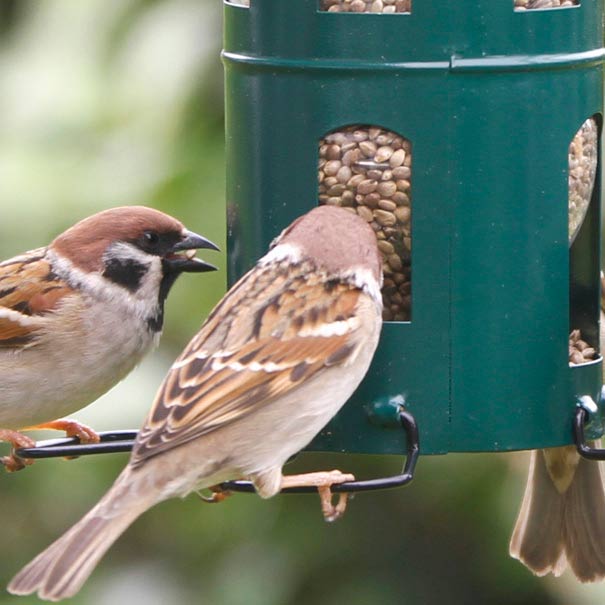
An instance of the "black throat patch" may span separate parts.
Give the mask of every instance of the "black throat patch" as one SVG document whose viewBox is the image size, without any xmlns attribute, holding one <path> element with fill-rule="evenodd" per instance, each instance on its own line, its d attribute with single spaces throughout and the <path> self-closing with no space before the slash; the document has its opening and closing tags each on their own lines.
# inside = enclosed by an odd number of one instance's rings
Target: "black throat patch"
<svg viewBox="0 0 605 605">
<path fill-rule="evenodd" d="M 134 259 L 120 258 L 111 258 L 106 261 L 103 276 L 115 283 L 134 293 L 139 287 L 144 276 L 149 268 Z"/>
</svg>

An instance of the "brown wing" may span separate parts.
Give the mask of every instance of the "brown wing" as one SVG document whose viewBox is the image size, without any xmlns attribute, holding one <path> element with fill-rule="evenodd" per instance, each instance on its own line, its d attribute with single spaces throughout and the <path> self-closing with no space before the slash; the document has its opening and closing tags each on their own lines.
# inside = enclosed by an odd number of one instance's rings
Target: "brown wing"
<svg viewBox="0 0 605 605">
<path fill-rule="evenodd" d="M 42 248 L 0 263 L 0 349 L 7 349 L 21 348 L 34 345 L 38 332 L 44 324 L 43 317 L 55 308 L 58 302 L 65 296 L 74 291 L 57 278 L 45 256 L 46 249 Z"/>
<path fill-rule="evenodd" d="M 222 300 L 197 335 L 173 365 L 161 386 L 149 416 L 137 440 L 131 461 L 135 465 L 158 453 L 176 447 L 228 424 L 295 388 L 303 381 L 332 365 L 344 363 L 357 353 L 358 343 L 355 337 L 360 325 L 355 310 L 362 291 L 347 284 L 335 282 L 326 285 L 308 266 L 300 266 L 294 276 L 284 268 L 277 277 L 274 264 L 270 272 L 258 267 L 244 277 Z"/>
</svg>

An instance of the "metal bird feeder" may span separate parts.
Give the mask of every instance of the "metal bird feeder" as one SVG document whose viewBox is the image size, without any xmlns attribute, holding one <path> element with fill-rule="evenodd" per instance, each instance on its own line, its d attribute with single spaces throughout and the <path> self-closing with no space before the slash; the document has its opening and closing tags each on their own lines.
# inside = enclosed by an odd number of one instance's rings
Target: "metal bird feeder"
<svg viewBox="0 0 605 605">
<path fill-rule="evenodd" d="M 319 203 L 343 205 L 372 223 L 379 239 L 385 266 L 385 322 L 379 348 L 366 379 L 341 412 L 311 444 L 309 450 L 382 454 L 409 454 L 401 477 L 354 484 L 360 490 L 408 483 L 418 454 L 417 422 L 422 454 L 504 451 L 558 446 L 590 438 L 603 433 L 602 362 L 598 339 L 601 170 L 600 139 L 603 102 L 603 0 L 476 0 L 472 3 L 443 0 L 229 0 L 224 3 L 229 280 L 232 284 L 265 252 L 271 240 L 295 218 Z M 65 446 L 65 440 L 20 453 L 38 457 L 129 449 L 133 435 L 109 434 L 101 446 Z M 252 486 L 232 483 L 228 486 L 248 492 Z M 350 483 L 333 491 L 354 491 Z"/>
<path fill-rule="evenodd" d="M 402 453 L 405 441 L 395 413 L 401 405 L 417 419 L 422 454 L 506 451 L 572 444 L 576 407 L 583 401 L 591 419 L 590 436 L 602 434 L 602 358 L 599 352 L 600 150 L 603 98 L 603 1 L 477 0 L 471 3 L 442 0 L 229 0 L 224 4 L 228 228 L 231 284 L 253 264 L 283 227 L 318 203 L 342 205 L 372 223 L 385 256 L 385 322 L 379 347 L 368 376 L 341 412 L 311 445 L 309 450 L 385 454 Z M 586 356 L 570 364 L 570 334 L 579 329 Z"/>
</svg>

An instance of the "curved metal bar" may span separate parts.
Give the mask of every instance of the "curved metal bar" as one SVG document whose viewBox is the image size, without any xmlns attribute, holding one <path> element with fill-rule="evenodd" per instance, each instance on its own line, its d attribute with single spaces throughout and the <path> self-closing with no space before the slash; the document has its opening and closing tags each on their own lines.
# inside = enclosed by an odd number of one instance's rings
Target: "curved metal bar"
<svg viewBox="0 0 605 605">
<path fill-rule="evenodd" d="M 578 453 L 583 457 L 589 460 L 605 460 L 605 449 L 595 448 L 588 445 L 585 440 L 584 428 L 588 418 L 588 412 L 582 407 L 578 406 L 574 419 L 573 430 L 574 440 Z"/>
<path fill-rule="evenodd" d="M 129 452 L 132 448 L 138 431 L 127 430 L 99 433 L 101 441 L 95 444 L 80 444 L 78 437 L 54 439 L 37 442 L 35 447 L 29 448 L 18 448 L 15 453 L 20 457 L 34 459 L 79 456 L 107 453 Z M 401 474 L 390 477 L 336 484 L 331 487 L 331 491 L 335 493 L 347 492 L 347 493 L 390 489 L 403 486 L 412 481 L 420 452 L 418 427 L 412 414 L 402 408 L 399 412 L 400 423 L 406 434 L 407 448 L 406 460 Z M 249 493 L 255 493 L 254 485 L 248 481 L 231 481 L 221 484 L 221 488 L 226 491 Z M 307 486 L 283 489 L 281 493 L 316 493 L 316 487 Z"/>
<path fill-rule="evenodd" d="M 401 474 L 384 478 L 350 482 L 332 485 L 330 489 L 334 493 L 348 493 L 370 491 L 400 487 L 412 481 L 420 451 L 418 427 L 412 414 L 402 408 L 399 413 L 400 422 L 406 434 L 407 446 L 407 454 L 405 464 Z M 234 492 L 255 493 L 254 485 L 248 481 L 230 481 L 220 484 L 221 490 Z M 279 493 L 291 494 L 316 493 L 317 489 L 311 486 L 285 488 Z"/>
<path fill-rule="evenodd" d="M 81 456 L 104 453 L 130 452 L 133 446 L 138 431 L 126 430 L 106 432 L 99 433 L 100 443 L 81 444 L 77 437 L 53 439 L 37 442 L 35 447 L 29 448 L 19 448 L 15 450 L 16 455 L 22 458 L 37 459 L 59 457 Z"/>
</svg>

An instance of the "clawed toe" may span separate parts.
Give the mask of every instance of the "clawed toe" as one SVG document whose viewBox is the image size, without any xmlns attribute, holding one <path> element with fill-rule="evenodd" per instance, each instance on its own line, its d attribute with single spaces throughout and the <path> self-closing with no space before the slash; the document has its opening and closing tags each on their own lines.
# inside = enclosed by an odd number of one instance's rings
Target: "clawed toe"
<svg viewBox="0 0 605 605">
<path fill-rule="evenodd" d="M 330 486 L 355 481 L 355 476 L 349 473 L 343 473 L 337 470 L 319 472 L 309 473 L 300 475 L 286 476 L 282 478 L 282 488 L 306 486 L 312 486 L 317 488 L 320 496 L 322 512 L 326 521 L 331 522 L 336 520 L 342 516 L 346 509 L 348 498 L 348 494 L 344 492 L 338 494 L 338 500 L 335 506 L 333 503 L 333 495 Z"/>
<path fill-rule="evenodd" d="M 227 499 L 234 493 L 230 491 L 222 489 L 220 485 L 210 486 L 211 495 L 207 496 L 198 491 L 197 494 L 201 500 L 205 503 L 212 504 L 220 503 Z"/>
<path fill-rule="evenodd" d="M 335 521 L 344 515 L 347 506 L 349 495 L 348 493 L 344 492 L 338 494 L 333 494 L 329 486 L 323 486 L 318 488 L 318 490 L 320 497 L 322 513 L 326 522 L 331 522 Z M 338 499 L 336 505 L 333 504 L 333 495 L 337 495 Z"/>
<path fill-rule="evenodd" d="M 21 458 L 22 457 L 17 456 L 14 450 L 17 448 L 29 448 L 35 446 L 35 441 L 28 437 L 16 431 L 2 429 L 0 432 L 0 441 L 4 441 L 10 443 L 12 447 L 12 451 L 9 455 L 0 458 L 0 462 L 5 468 L 7 472 L 15 472 L 21 470 L 27 466 L 33 464 L 33 460 Z"/>
</svg>

